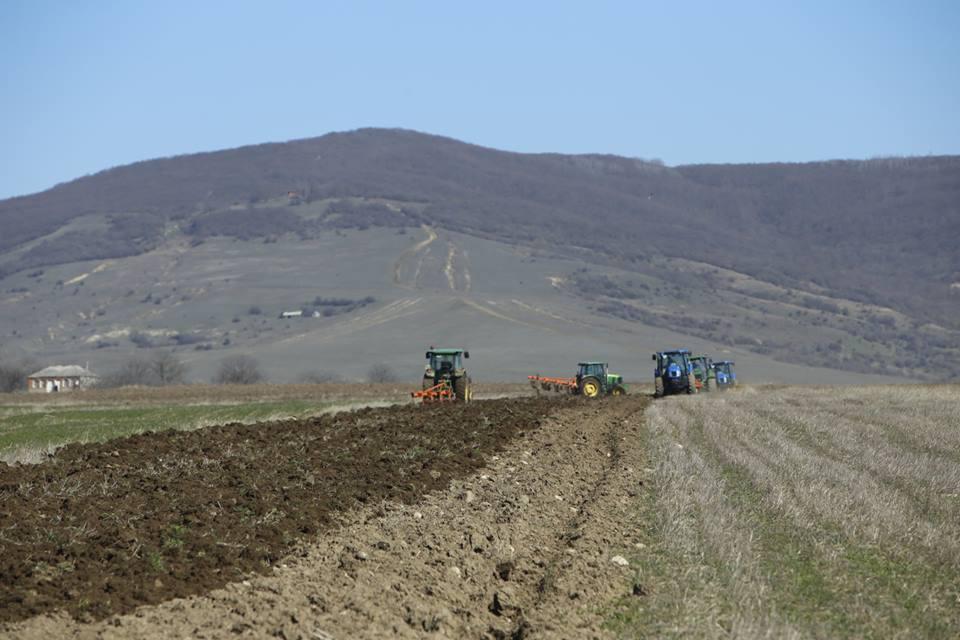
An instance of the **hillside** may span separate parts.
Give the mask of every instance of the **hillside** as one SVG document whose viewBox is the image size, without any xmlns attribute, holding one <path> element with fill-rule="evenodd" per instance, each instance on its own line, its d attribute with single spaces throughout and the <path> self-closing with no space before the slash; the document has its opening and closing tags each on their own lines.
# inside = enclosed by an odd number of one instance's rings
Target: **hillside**
<svg viewBox="0 0 960 640">
<path fill-rule="evenodd" d="M 227 252 L 241 263 L 254 255 L 281 262 L 297 250 L 309 253 L 324 268 L 285 281 L 303 288 L 302 297 L 276 302 L 286 307 L 335 293 L 351 301 L 371 297 L 379 302 L 340 319 L 398 302 L 405 286 L 439 295 L 437 305 L 482 292 L 451 280 L 457 262 L 482 266 L 508 251 L 516 258 L 510 274 L 491 264 L 489 278 L 540 278 L 542 289 L 511 291 L 509 300 L 545 308 L 565 322 L 581 315 L 620 334 L 640 326 L 698 338 L 705 349 L 728 348 L 788 362 L 851 371 L 937 378 L 960 375 L 960 156 L 793 164 L 685 166 L 680 168 L 613 156 L 508 153 L 409 131 L 369 129 L 309 139 L 149 161 L 103 171 L 34 195 L 0 201 L 0 292 L 0 317 L 11 330 L 3 339 L 38 357 L 70 355 L 76 344 L 105 344 L 92 357 L 131 345 L 86 340 L 93 335 L 148 330 L 171 336 L 208 319 L 210 336 L 196 338 L 219 348 L 257 347 L 264 334 L 233 335 L 205 285 L 191 280 Z M 442 240 L 420 253 L 413 282 L 401 282 L 399 266 L 391 276 L 354 263 L 354 255 L 372 245 L 397 254 L 379 259 L 402 266 L 405 254 L 432 233 Z M 110 259 L 121 259 L 122 273 L 96 300 L 95 278 L 69 281 Z M 164 261 L 167 269 L 191 265 L 165 293 L 149 269 L 139 276 L 130 266 Z M 87 325 L 50 332 L 33 325 L 41 311 L 54 325 L 70 316 Z M 189 310 L 190 325 L 174 326 L 166 306 L 174 302 Z M 343 252 L 336 264 L 311 254 L 318 247 Z M 149 319 L 135 311 L 148 294 L 153 313 Z M 236 297 L 230 298 L 254 306 L 263 296 Z M 553 261 L 549 273 L 536 268 L 536 261 Z M 365 276 L 349 277 L 336 272 L 340 266 Z"/>
</svg>

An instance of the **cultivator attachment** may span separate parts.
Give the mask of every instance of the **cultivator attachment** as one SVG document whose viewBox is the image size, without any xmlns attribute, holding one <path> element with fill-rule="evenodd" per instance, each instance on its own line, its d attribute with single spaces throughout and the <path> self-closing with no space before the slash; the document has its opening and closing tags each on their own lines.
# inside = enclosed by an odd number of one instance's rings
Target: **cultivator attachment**
<svg viewBox="0 0 960 640">
<path fill-rule="evenodd" d="M 413 398 L 420 399 L 423 403 L 446 402 L 452 402 L 456 400 L 455 392 L 449 383 L 444 380 L 438 384 L 424 389 L 420 391 L 414 391 L 410 393 Z"/>
<path fill-rule="evenodd" d="M 540 390 L 550 391 L 562 393 L 576 393 L 577 389 L 577 382 L 575 378 L 560 378 L 531 375 L 528 378 L 532 387 L 539 393 Z"/>
<path fill-rule="evenodd" d="M 531 385 L 539 395 L 541 390 L 580 395 L 590 398 L 611 395 L 618 396 L 626 393 L 626 388 L 623 384 L 622 376 L 610 373 L 607 362 L 587 361 L 578 363 L 577 375 L 572 378 L 560 378 L 535 375 L 528 376 Z"/>
</svg>

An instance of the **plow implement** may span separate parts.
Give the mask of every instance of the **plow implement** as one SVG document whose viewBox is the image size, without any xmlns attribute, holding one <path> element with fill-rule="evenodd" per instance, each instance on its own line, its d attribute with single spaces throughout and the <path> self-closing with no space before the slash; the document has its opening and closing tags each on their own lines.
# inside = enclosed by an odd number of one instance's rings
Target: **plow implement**
<svg viewBox="0 0 960 640">
<path fill-rule="evenodd" d="M 566 378 L 548 377 L 536 375 L 530 375 L 528 378 L 532 387 L 538 391 L 542 390 L 563 393 L 576 393 L 578 387 L 576 378 Z"/>
<path fill-rule="evenodd" d="M 443 381 L 438 384 L 418 391 L 411 392 L 411 396 L 416 399 L 420 399 L 423 403 L 446 402 L 452 402 L 456 400 L 456 396 L 452 387 L 447 381 Z"/>
</svg>

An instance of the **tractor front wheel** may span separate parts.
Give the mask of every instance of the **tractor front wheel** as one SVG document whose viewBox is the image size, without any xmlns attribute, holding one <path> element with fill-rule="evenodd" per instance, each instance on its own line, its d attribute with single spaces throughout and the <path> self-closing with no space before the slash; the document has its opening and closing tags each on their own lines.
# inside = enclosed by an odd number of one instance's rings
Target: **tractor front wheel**
<svg viewBox="0 0 960 640">
<path fill-rule="evenodd" d="M 706 392 L 712 392 L 715 382 L 713 379 L 709 377 L 705 379 L 703 390 Z"/>
<path fill-rule="evenodd" d="M 655 391 L 654 398 L 662 398 L 664 395 L 664 383 L 662 377 L 655 377 Z"/>
<path fill-rule="evenodd" d="M 626 389 L 620 385 L 615 385 L 611 391 L 611 396 L 621 396 L 626 394 Z"/>
<path fill-rule="evenodd" d="M 581 383 L 581 394 L 586 397 L 592 398 L 597 397 L 600 393 L 602 388 L 599 380 L 594 377 L 585 377 Z"/>
</svg>

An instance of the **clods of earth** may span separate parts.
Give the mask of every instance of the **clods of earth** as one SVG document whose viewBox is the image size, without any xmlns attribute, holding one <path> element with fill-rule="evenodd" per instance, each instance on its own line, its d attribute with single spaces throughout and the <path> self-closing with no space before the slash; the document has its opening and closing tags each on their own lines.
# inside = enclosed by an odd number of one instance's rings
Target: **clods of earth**
<svg viewBox="0 0 960 640">
<path fill-rule="evenodd" d="M 647 399 L 634 397 L 604 401 L 529 398 L 475 402 L 467 405 L 405 406 L 257 425 L 228 425 L 195 431 L 148 434 L 101 444 L 67 446 L 43 464 L 0 467 L 0 631 L 18 637 L 41 637 L 53 628 L 73 637 L 136 637 L 144 635 L 281 635 L 293 637 L 463 636 L 563 635 L 577 629 L 603 635 L 599 605 L 635 588 L 623 553 L 635 542 L 623 536 L 623 500 L 642 484 L 643 453 L 635 445 Z"/>
</svg>

